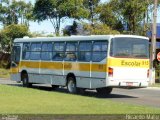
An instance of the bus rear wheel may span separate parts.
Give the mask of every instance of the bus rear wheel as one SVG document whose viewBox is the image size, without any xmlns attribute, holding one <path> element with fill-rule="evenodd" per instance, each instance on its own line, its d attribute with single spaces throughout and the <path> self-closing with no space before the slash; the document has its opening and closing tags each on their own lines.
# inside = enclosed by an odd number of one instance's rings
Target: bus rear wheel
<svg viewBox="0 0 160 120">
<path fill-rule="evenodd" d="M 96 90 L 99 95 L 109 95 L 112 91 L 113 88 L 109 87 L 106 87 L 102 88 L 97 88 Z"/>
<path fill-rule="evenodd" d="M 70 93 L 74 94 L 77 93 L 76 80 L 72 77 L 68 77 L 67 88 L 69 92 Z"/>
<path fill-rule="evenodd" d="M 29 83 L 28 75 L 26 74 L 22 74 L 22 79 L 23 87 L 32 87 L 32 85 L 33 84 Z"/>
</svg>

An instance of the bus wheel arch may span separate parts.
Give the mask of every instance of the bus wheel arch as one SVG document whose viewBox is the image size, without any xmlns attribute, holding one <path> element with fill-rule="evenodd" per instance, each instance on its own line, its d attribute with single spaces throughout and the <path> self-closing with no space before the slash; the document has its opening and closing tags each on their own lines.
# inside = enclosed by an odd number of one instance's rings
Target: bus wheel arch
<svg viewBox="0 0 160 120">
<path fill-rule="evenodd" d="M 73 94 L 77 93 L 77 90 L 76 79 L 75 75 L 73 73 L 69 73 L 66 78 L 66 82 L 67 80 L 66 84 L 68 91 Z"/>
<path fill-rule="evenodd" d="M 29 79 L 28 74 L 26 70 L 23 70 L 21 73 L 21 80 L 23 84 L 23 87 L 31 87 L 32 85 L 33 84 L 29 83 Z"/>
</svg>

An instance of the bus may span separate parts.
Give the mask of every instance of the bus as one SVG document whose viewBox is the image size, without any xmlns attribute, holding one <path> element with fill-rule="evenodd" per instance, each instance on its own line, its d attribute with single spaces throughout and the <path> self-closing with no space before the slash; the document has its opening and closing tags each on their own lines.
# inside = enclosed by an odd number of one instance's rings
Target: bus
<svg viewBox="0 0 160 120">
<path fill-rule="evenodd" d="M 91 89 L 96 89 L 97 93 L 102 94 L 110 94 L 113 88 L 136 88 L 147 87 L 149 82 L 149 39 L 145 37 L 141 36 L 131 35 L 92 35 L 90 36 L 81 36 L 59 37 L 33 38 L 18 38 L 14 40 L 11 58 L 11 79 L 18 82 L 22 82 L 24 87 L 29 87 L 33 84 L 50 84 L 54 88 L 61 86 L 66 87 L 70 93 L 76 93 L 80 90 Z"/>
</svg>

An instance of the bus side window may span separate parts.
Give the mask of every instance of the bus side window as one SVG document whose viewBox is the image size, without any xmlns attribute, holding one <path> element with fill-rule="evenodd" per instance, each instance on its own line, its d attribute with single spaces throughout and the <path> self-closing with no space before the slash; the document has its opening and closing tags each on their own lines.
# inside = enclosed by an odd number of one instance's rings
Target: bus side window
<svg viewBox="0 0 160 120">
<path fill-rule="evenodd" d="M 84 42 L 80 42 L 79 47 L 78 61 L 89 62 L 91 59 L 91 54 L 92 46 L 92 42 L 88 42 L 86 41 Z"/>
<path fill-rule="evenodd" d="M 103 58 L 104 60 L 107 55 L 108 47 L 108 42 L 106 41 L 96 41 L 98 42 L 94 42 L 93 47 L 92 60 L 94 62 L 99 62 L 103 60 Z"/>
<path fill-rule="evenodd" d="M 73 61 L 77 60 L 77 44 L 78 46 L 77 42 L 68 42 L 66 45 L 65 58 L 66 61 Z"/>
<path fill-rule="evenodd" d="M 41 47 L 41 43 L 33 43 L 31 44 L 31 48 L 30 59 L 33 60 L 40 60 Z"/>
<path fill-rule="evenodd" d="M 41 60 L 52 60 L 52 47 L 53 47 L 51 42 L 47 42 L 49 43 L 43 43 L 42 46 L 41 56 Z"/>
<path fill-rule="evenodd" d="M 64 42 L 55 42 L 53 46 L 53 54 L 52 52 L 53 55 L 52 60 L 58 61 L 63 60 L 64 56 L 64 52 L 65 44 Z"/>
<path fill-rule="evenodd" d="M 24 60 L 28 60 L 30 56 L 30 43 L 24 43 L 23 46 L 22 59 Z"/>
</svg>

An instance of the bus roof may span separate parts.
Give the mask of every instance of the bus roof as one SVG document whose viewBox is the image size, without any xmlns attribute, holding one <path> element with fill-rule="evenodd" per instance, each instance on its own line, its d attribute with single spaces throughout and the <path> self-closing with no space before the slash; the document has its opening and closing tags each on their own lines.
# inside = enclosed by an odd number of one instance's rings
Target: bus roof
<svg viewBox="0 0 160 120">
<path fill-rule="evenodd" d="M 88 36 L 69 36 L 65 37 L 67 36 L 63 37 L 44 37 L 30 38 L 26 37 L 22 38 L 17 38 L 13 41 L 16 42 L 43 42 L 47 41 L 45 42 L 50 41 L 68 41 L 83 40 L 81 41 L 85 40 L 83 41 L 90 40 L 110 40 L 111 38 L 122 37 L 130 37 L 135 38 L 148 39 L 149 41 L 149 38 L 141 36 L 133 35 L 92 35 Z"/>
</svg>

